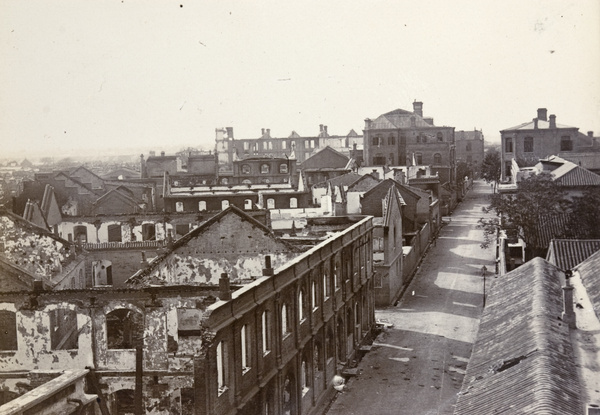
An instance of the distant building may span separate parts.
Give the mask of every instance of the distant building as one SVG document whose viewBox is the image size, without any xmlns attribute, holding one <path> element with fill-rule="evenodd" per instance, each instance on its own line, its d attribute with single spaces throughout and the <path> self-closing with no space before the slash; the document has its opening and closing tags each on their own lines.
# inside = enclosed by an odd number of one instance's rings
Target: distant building
<svg viewBox="0 0 600 415">
<path fill-rule="evenodd" d="M 423 102 L 413 102 L 413 112 L 399 109 L 383 114 L 375 119 L 366 119 L 364 133 L 364 162 L 366 166 L 401 166 L 422 165 L 431 166 L 432 174 L 438 174 L 442 183 L 447 182 L 455 183 L 456 177 L 456 156 L 454 127 L 441 127 L 435 126 L 432 118 L 423 117 Z"/>
<path fill-rule="evenodd" d="M 600 157 L 599 149 L 592 133 L 586 135 L 579 132 L 579 128 L 556 123 L 556 115 L 547 116 L 547 108 L 538 108 L 537 117 L 530 121 L 500 131 L 501 137 L 501 173 L 503 182 L 511 179 L 512 173 L 511 165 L 513 160 L 521 167 L 531 166 L 537 163 L 539 159 L 554 155 L 558 155 L 568 159 L 570 155 L 576 155 L 580 158 L 584 153 L 593 152 L 596 158 Z"/>
<path fill-rule="evenodd" d="M 473 172 L 475 179 L 479 177 L 484 157 L 484 137 L 481 130 L 466 131 L 460 130 L 462 131 L 455 131 L 456 159 L 457 162 L 465 162 L 467 165 Z"/>
</svg>

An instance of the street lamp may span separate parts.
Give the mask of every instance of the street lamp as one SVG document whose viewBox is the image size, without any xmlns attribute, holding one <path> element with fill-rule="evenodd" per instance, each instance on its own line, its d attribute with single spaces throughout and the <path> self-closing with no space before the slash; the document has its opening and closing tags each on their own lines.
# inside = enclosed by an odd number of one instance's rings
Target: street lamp
<svg viewBox="0 0 600 415">
<path fill-rule="evenodd" d="M 484 265 L 481 270 L 482 270 L 483 282 L 483 308 L 485 308 L 486 298 L 486 283 L 485 285 L 486 279 L 487 267 Z"/>
</svg>

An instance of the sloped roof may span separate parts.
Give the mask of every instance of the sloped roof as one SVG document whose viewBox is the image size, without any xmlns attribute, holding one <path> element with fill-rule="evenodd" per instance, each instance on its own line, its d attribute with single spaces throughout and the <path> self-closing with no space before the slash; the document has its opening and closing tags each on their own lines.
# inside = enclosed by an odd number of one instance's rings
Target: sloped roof
<svg viewBox="0 0 600 415">
<path fill-rule="evenodd" d="M 290 138 L 301 138 L 301 137 L 297 132 L 293 130 L 289 136 L 287 137 Z"/>
<path fill-rule="evenodd" d="M 432 127 L 434 126 L 428 123 L 420 116 L 412 112 L 400 109 L 397 109 L 381 115 L 371 122 L 370 129 L 386 129 L 409 128 L 413 126 L 411 120 L 414 116 L 416 127 Z"/>
<path fill-rule="evenodd" d="M 507 128 L 500 131 L 502 132 L 506 131 L 519 130 L 535 130 L 535 125 L 533 121 L 529 121 L 518 125 L 513 127 Z M 538 124 L 537 129 L 543 130 L 544 129 L 550 129 L 550 125 L 549 121 L 538 120 Z M 578 127 L 569 126 L 560 124 L 556 124 L 556 128 L 561 129 L 572 129 Z"/>
<path fill-rule="evenodd" d="M 572 187 L 579 186 L 600 186 L 600 175 L 594 173 L 582 167 L 570 162 L 567 162 L 560 167 L 553 171 L 551 173 L 555 180 L 557 182 L 564 186 Z"/>
<path fill-rule="evenodd" d="M 349 159 L 347 156 L 329 146 L 326 146 L 318 150 L 302 162 L 302 169 L 306 170 L 323 169 L 327 170 L 343 168 L 347 166 Z"/>
<path fill-rule="evenodd" d="M 102 181 L 103 179 L 95 173 L 88 169 L 84 166 L 79 166 L 71 171 L 69 175 L 72 176 L 76 177 L 77 172 L 82 171 L 90 175 L 95 177 L 99 180 Z"/>
<path fill-rule="evenodd" d="M 348 192 L 355 190 L 353 189 L 357 187 L 358 187 L 365 182 L 370 181 L 374 181 L 374 183 L 366 188 L 361 190 L 363 191 L 367 191 L 377 185 L 380 181 L 378 178 L 374 177 L 372 173 L 367 173 L 362 176 L 353 182 L 348 188 Z"/>
<path fill-rule="evenodd" d="M 562 310 L 562 292 L 560 284 L 560 271 L 553 265 L 541 258 L 535 258 L 520 267 L 496 280 L 488 293 L 487 304 L 482 316 L 478 333 L 455 409 L 454 415 L 509 414 L 581 414 L 583 409 L 580 399 L 580 387 L 567 325 L 560 320 Z"/>
<path fill-rule="evenodd" d="M 579 274 L 588 296 L 591 301 L 597 318 L 600 319 L 600 249 L 588 257 L 587 259 L 575 267 Z"/>
<path fill-rule="evenodd" d="M 553 239 L 550 244 L 546 259 L 550 261 L 560 269 L 563 270 L 568 270 L 573 268 L 591 256 L 591 255 L 600 250 L 600 239 L 591 239 L 587 240 L 575 239 Z"/>
<path fill-rule="evenodd" d="M 107 192 L 96 200 L 94 203 L 95 206 L 105 203 L 111 199 L 115 197 L 124 201 L 131 206 L 138 206 L 139 202 L 134 199 L 131 194 L 131 191 L 125 187 L 118 187 Z M 126 193 L 129 192 L 130 194 Z"/>
<path fill-rule="evenodd" d="M 537 248 L 544 248 L 548 247 L 552 239 L 563 237 L 567 232 L 570 225 L 570 216 L 566 212 L 561 214 L 555 214 L 541 215 L 537 223 L 536 232 Z"/>
<path fill-rule="evenodd" d="M 331 184 L 333 186 L 349 186 L 363 176 L 356 173 L 350 172 L 316 184 L 312 187 L 320 188 L 327 187 L 328 184 Z"/>
</svg>

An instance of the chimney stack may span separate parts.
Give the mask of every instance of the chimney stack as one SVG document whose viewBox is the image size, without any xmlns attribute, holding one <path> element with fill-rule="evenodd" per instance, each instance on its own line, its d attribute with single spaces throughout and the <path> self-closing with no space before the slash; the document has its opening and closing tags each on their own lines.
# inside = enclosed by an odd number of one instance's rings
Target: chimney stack
<svg viewBox="0 0 600 415">
<path fill-rule="evenodd" d="M 533 118 L 534 128 L 534 129 L 538 129 L 538 120 L 537 118 Z"/>
<path fill-rule="evenodd" d="M 563 294 L 563 312 L 561 317 L 564 322 L 568 324 L 569 328 L 576 328 L 576 317 L 574 312 L 573 303 L 573 286 L 571 286 L 569 280 L 572 275 L 572 270 L 568 270 L 564 272 L 565 276 L 565 284 L 562 288 Z"/>
<path fill-rule="evenodd" d="M 220 278 L 219 281 L 219 289 L 220 295 L 219 293 L 220 300 L 225 301 L 231 300 L 230 279 L 229 281 L 228 274 L 226 273 L 222 273 Z"/>
<path fill-rule="evenodd" d="M 370 128 L 372 121 L 371 119 L 367 118 L 365 120 L 365 130 L 368 130 Z"/>
<path fill-rule="evenodd" d="M 147 268 L 149 264 L 147 260 L 145 252 L 141 252 L 141 256 L 142 258 L 140 262 L 140 265 L 141 269 L 145 269 Z"/>
<path fill-rule="evenodd" d="M 266 134 L 269 138 L 270 136 L 270 129 L 266 129 Z"/>
<path fill-rule="evenodd" d="M 413 102 L 413 112 L 417 115 L 421 117 L 423 117 L 423 102 L 418 101 L 414 101 L 416 102 Z"/>
<path fill-rule="evenodd" d="M 149 154 L 150 157 L 155 157 L 156 154 L 155 151 L 150 151 Z"/>
<path fill-rule="evenodd" d="M 324 131 L 326 137 L 328 133 L 327 132 L 327 125 L 324 125 L 323 129 L 324 127 Z"/>
<path fill-rule="evenodd" d="M 268 255 L 266 256 L 265 257 L 265 267 L 262 272 L 263 274 L 263 276 L 272 276 L 274 275 L 274 271 L 272 267 L 271 261 L 271 257 Z"/>
<path fill-rule="evenodd" d="M 320 132 L 323 132 L 323 124 L 319 124 L 320 130 Z"/>
<path fill-rule="evenodd" d="M 592 131 L 588 131 L 587 134 L 588 137 L 593 138 L 594 136 L 593 134 L 595 133 Z"/>
<path fill-rule="evenodd" d="M 547 109 L 545 108 L 538 108 L 537 113 L 537 117 L 538 119 L 543 121 L 547 121 Z"/>
<path fill-rule="evenodd" d="M 554 115 L 550 115 L 549 120 L 549 128 L 554 129 L 556 129 L 556 115 L 552 114 Z"/>
<path fill-rule="evenodd" d="M 379 179 L 379 173 L 377 169 L 372 169 L 372 173 L 371 175 L 377 179 Z"/>
<path fill-rule="evenodd" d="M 226 127 L 227 135 L 229 139 L 233 139 L 234 138 L 233 127 Z"/>
<path fill-rule="evenodd" d="M 165 155 L 165 151 L 161 151 L 161 157 L 164 157 Z"/>
<path fill-rule="evenodd" d="M 261 136 L 264 136 L 265 132 L 265 129 L 263 128 L 261 128 Z"/>
</svg>

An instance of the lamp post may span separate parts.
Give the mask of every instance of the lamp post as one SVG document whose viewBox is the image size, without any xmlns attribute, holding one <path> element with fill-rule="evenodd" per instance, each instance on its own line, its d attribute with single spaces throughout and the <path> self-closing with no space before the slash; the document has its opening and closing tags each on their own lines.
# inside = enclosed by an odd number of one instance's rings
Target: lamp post
<svg viewBox="0 0 600 415">
<path fill-rule="evenodd" d="M 486 279 L 487 267 L 484 265 L 481 270 L 482 270 L 483 282 L 483 308 L 485 308 L 486 300 Z"/>
</svg>

